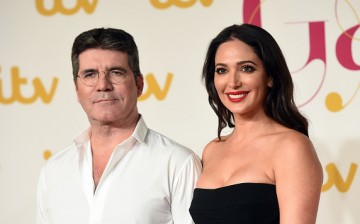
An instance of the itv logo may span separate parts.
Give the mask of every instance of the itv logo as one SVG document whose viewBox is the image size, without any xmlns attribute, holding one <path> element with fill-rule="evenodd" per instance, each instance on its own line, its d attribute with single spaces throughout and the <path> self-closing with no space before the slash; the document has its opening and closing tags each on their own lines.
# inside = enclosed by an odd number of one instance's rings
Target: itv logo
<svg viewBox="0 0 360 224">
<path fill-rule="evenodd" d="M 51 16 L 57 13 L 59 13 L 65 15 L 69 15 L 76 14 L 81 8 L 88 14 L 92 14 L 96 8 L 98 1 L 99 0 L 93 0 L 92 2 L 89 0 L 77 0 L 75 5 L 71 8 L 69 7 L 65 7 L 62 1 L 63 0 L 53 0 L 54 2 L 52 8 L 48 7 L 49 8 L 45 7 L 44 0 L 35 0 L 35 3 L 37 11 L 41 14 L 45 16 Z"/>
<path fill-rule="evenodd" d="M 20 71 L 19 67 L 15 66 L 11 68 L 11 86 L 12 94 L 8 97 L 5 96 L 3 90 L 4 86 L 3 81 L 0 77 L 0 104 L 4 104 L 7 105 L 12 103 L 17 102 L 24 104 L 30 104 L 35 102 L 36 100 L 41 99 L 45 104 L 49 104 L 52 100 L 54 96 L 59 80 L 56 76 L 52 79 L 51 87 L 47 90 L 39 77 L 34 78 L 31 82 L 34 89 L 33 95 L 29 97 L 26 97 L 22 94 L 21 87 L 28 84 L 28 78 L 22 77 L 20 75 Z M 1 66 L 0 71 L 1 73 Z"/>
</svg>

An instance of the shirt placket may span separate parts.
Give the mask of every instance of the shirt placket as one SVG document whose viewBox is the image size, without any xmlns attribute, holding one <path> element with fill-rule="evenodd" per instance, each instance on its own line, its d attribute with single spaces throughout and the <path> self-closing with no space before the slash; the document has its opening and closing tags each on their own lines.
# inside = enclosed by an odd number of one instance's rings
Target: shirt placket
<svg viewBox="0 0 360 224">
<path fill-rule="evenodd" d="M 106 201 L 107 196 L 110 192 L 109 191 L 109 187 L 112 183 L 114 174 L 112 172 L 115 165 L 120 162 L 120 161 L 127 153 L 133 143 L 136 140 L 131 137 L 129 139 L 116 147 L 110 158 L 102 176 L 95 192 L 92 190 L 91 194 L 91 198 L 89 202 L 90 211 L 89 224 L 98 224 L 102 223 L 104 208 Z M 88 160 L 90 165 L 91 175 L 92 188 L 88 188 L 88 194 L 90 189 L 94 189 L 92 174 L 92 160 Z M 90 154 L 87 155 L 91 157 L 91 148 L 90 150 Z"/>
</svg>

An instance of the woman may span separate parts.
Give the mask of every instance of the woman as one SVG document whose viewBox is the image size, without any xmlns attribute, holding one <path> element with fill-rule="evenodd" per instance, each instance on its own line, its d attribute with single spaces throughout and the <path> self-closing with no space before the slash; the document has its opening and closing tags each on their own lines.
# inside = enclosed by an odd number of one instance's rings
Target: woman
<svg viewBox="0 0 360 224">
<path fill-rule="evenodd" d="M 306 118 L 300 114 L 294 102 L 292 78 L 281 50 L 272 36 L 262 28 L 252 25 L 244 24 L 229 26 L 222 31 L 211 41 L 207 54 L 202 76 L 209 96 L 209 103 L 219 118 L 218 125 L 218 137 L 209 143 L 205 148 L 202 155 L 203 165 L 203 172 L 198 180 L 190 210 L 192 216 L 196 224 L 227 223 L 254 223 L 311 224 L 316 222 L 317 213 L 321 190 L 323 174 L 322 168 L 308 134 L 308 123 Z M 229 135 L 221 137 L 221 131 L 228 126 L 233 129 Z"/>
</svg>

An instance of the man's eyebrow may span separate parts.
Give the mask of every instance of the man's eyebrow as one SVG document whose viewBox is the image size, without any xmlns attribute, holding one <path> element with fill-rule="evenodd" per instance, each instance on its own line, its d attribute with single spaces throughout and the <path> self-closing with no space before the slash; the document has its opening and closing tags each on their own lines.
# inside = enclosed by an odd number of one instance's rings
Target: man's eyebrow
<svg viewBox="0 0 360 224">
<path fill-rule="evenodd" d="M 114 70 L 120 70 L 124 72 L 127 72 L 127 69 L 123 68 L 125 67 L 119 66 L 113 66 L 108 69 L 109 71 Z"/>
</svg>

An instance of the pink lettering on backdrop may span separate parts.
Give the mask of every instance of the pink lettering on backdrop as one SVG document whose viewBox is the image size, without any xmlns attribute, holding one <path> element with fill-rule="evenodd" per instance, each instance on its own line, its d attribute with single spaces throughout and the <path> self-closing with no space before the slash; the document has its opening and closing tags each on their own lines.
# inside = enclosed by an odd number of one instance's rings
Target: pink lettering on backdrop
<svg viewBox="0 0 360 224">
<path fill-rule="evenodd" d="M 314 60 L 319 59 L 324 63 L 324 69 L 321 80 L 318 86 L 313 94 L 307 99 L 303 102 L 298 105 L 300 107 L 304 106 L 313 100 L 317 95 L 321 89 L 323 85 L 326 75 L 326 58 L 325 35 L 325 26 L 323 21 L 318 22 L 309 22 L 309 43 L 310 47 L 309 56 L 307 61 L 304 66 L 292 73 L 296 73 L 302 70 L 309 64 Z M 244 23 L 248 23 L 262 27 L 261 26 L 261 0 L 244 0 L 243 5 L 243 19 Z"/>
<path fill-rule="evenodd" d="M 298 72 L 302 70 L 313 61 L 317 59 L 323 62 L 324 64 L 324 69 L 321 80 L 317 87 L 316 88 L 315 92 L 307 99 L 303 102 L 297 106 L 301 107 L 307 104 L 313 100 L 317 95 L 321 89 L 323 85 L 326 75 L 326 55 L 325 32 L 325 25 L 324 21 L 320 21 L 318 22 L 309 22 L 309 56 L 307 61 L 304 66 L 303 66 L 299 69 L 298 70 L 293 72 L 293 74 Z"/>
<path fill-rule="evenodd" d="M 347 11 L 352 13 L 354 19 L 358 24 L 346 30 L 345 29 L 341 24 L 340 19 L 340 14 L 338 10 L 339 1 L 337 0 L 335 2 L 335 16 L 339 27 L 343 32 L 339 37 L 336 44 L 336 55 L 338 60 L 341 65 L 347 69 L 352 70 L 360 70 L 360 65 L 357 65 L 354 61 L 352 55 L 352 41 L 356 39 L 354 33 L 355 35 L 356 30 L 359 29 L 360 25 L 360 20 L 358 14 L 357 16 L 356 8 L 349 1 L 341 2 L 342 4 L 346 3 L 347 9 L 351 11 Z"/>
<path fill-rule="evenodd" d="M 261 0 L 244 0 L 243 5 L 243 19 L 244 23 L 252 24 L 257 26 L 261 27 Z"/>
<path fill-rule="evenodd" d="M 315 60 L 321 60 L 324 64 L 324 70 L 321 79 L 317 85 L 318 85 L 313 93 L 306 99 L 301 103 L 297 106 L 301 107 L 311 102 L 318 94 L 323 86 L 326 77 L 327 69 L 326 44 L 325 21 L 309 21 L 309 55 L 307 60 L 305 64 L 300 68 L 292 72 L 292 75 L 301 71 L 305 69 L 309 64 Z M 360 23 L 346 30 L 342 28 L 343 33 L 339 36 L 335 46 L 337 59 L 342 66 L 347 69 L 352 70 L 360 70 L 360 64 L 356 64 L 352 52 L 352 41 L 355 40 L 354 35 L 356 31 L 360 28 Z M 262 27 L 261 8 L 262 0 L 243 0 L 243 22 L 248 23 Z M 335 3 L 335 10 L 336 18 L 339 22 L 337 7 L 338 1 L 336 0 Z M 353 12 L 355 8 L 349 5 Z"/>
<path fill-rule="evenodd" d="M 342 33 L 341 35 L 338 39 L 336 45 L 336 55 L 338 60 L 341 65 L 347 69 L 352 70 L 360 70 L 360 65 L 356 64 L 352 56 L 352 42 L 354 39 L 354 35 L 357 29 L 359 29 L 360 25 L 356 25 Z"/>
</svg>

